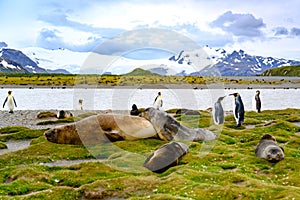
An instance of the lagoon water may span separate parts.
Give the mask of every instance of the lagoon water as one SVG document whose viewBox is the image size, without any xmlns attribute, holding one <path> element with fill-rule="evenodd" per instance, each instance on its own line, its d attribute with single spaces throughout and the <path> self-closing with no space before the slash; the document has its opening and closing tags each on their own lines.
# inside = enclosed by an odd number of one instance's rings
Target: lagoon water
<svg viewBox="0 0 300 200">
<path fill-rule="evenodd" d="M 83 98 L 83 110 L 105 110 L 109 109 L 114 110 L 130 110 L 132 105 L 134 103 L 139 107 L 148 107 L 153 106 L 153 102 L 159 90 L 163 96 L 163 109 L 166 110 L 172 108 L 183 108 L 204 110 L 213 106 L 214 102 L 221 96 L 227 96 L 222 103 L 225 110 L 232 110 L 233 106 L 233 97 L 228 95 L 234 92 L 239 92 L 245 105 L 245 110 L 254 110 L 254 97 L 256 89 L 239 89 L 235 90 L 221 89 L 204 89 L 200 90 L 188 89 L 134 89 L 121 88 L 107 89 L 99 88 L 95 89 L 87 88 L 88 89 L 80 88 L 52 89 L 36 88 L 32 89 L 21 88 L 0 89 L 0 101 L 3 102 L 6 97 L 8 90 L 12 90 L 18 106 L 15 110 L 71 110 L 78 109 L 78 100 Z M 300 93 L 299 89 L 260 89 L 261 93 L 262 110 L 275 110 L 289 108 L 300 108 Z"/>
</svg>

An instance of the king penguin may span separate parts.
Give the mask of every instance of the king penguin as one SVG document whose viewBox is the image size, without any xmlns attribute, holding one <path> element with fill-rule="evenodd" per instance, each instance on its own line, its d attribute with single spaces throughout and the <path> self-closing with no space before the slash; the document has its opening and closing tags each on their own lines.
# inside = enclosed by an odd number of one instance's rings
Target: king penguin
<svg viewBox="0 0 300 200">
<path fill-rule="evenodd" d="M 221 102 L 225 97 L 225 96 L 223 97 L 219 97 L 217 101 L 214 105 L 213 110 L 213 117 L 215 124 L 223 124 L 224 122 L 224 112 Z"/>
<path fill-rule="evenodd" d="M 242 126 L 240 125 L 244 123 L 244 105 L 242 101 L 241 97 L 239 93 L 233 93 L 228 96 L 234 96 L 235 100 L 234 116 L 236 120 L 236 127 Z"/>
<path fill-rule="evenodd" d="M 156 109 L 158 110 L 162 107 L 163 103 L 162 96 L 161 92 L 158 92 L 158 94 L 155 99 L 153 105 L 155 105 Z"/>
<path fill-rule="evenodd" d="M 14 106 L 17 107 L 16 101 L 15 100 L 12 94 L 12 91 L 8 91 L 8 95 L 5 100 L 3 104 L 3 109 L 6 103 L 6 101 L 9 109 L 9 113 L 13 113 L 14 107 Z"/>
<path fill-rule="evenodd" d="M 259 94 L 260 96 L 260 91 L 258 90 L 257 89 L 255 97 L 256 105 L 256 109 L 259 114 L 261 111 L 261 100 Z"/>
</svg>

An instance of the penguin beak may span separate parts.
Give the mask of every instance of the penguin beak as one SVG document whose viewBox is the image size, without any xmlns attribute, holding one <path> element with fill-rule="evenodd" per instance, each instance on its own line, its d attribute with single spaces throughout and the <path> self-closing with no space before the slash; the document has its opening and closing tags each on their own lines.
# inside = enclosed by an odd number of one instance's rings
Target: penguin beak
<svg viewBox="0 0 300 200">
<path fill-rule="evenodd" d="M 231 93 L 233 94 L 229 94 L 229 96 L 234 96 L 234 97 L 238 96 L 238 93 Z"/>
</svg>

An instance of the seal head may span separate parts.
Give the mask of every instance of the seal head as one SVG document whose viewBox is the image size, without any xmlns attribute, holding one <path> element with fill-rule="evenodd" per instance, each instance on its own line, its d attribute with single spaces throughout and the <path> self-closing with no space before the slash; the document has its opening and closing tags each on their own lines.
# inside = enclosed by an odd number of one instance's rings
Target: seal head
<svg viewBox="0 0 300 200">
<path fill-rule="evenodd" d="M 145 161 L 143 166 L 150 170 L 150 171 L 158 173 L 161 173 L 165 171 L 171 167 L 178 165 L 179 161 L 188 151 L 188 147 L 186 144 L 179 142 L 172 142 L 165 144 L 160 147 L 151 154 Z"/>
<path fill-rule="evenodd" d="M 284 149 L 277 144 L 274 136 L 273 136 L 269 134 L 265 134 L 261 139 L 255 150 L 256 156 L 259 158 L 263 158 L 272 163 L 274 163 L 278 162 L 283 159 L 284 159 Z"/>
<path fill-rule="evenodd" d="M 141 113 L 141 116 L 150 121 L 157 133 L 160 139 L 167 141 L 176 140 L 201 141 L 199 140 L 213 140 L 217 139 L 217 135 L 214 133 L 208 130 L 200 128 L 192 129 L 189 128 L 181 124 L 177 121 L 174 118 L 164 111 L 158 110 L 151 107 L 145 110 L 145 111 Z"/>
</svg>

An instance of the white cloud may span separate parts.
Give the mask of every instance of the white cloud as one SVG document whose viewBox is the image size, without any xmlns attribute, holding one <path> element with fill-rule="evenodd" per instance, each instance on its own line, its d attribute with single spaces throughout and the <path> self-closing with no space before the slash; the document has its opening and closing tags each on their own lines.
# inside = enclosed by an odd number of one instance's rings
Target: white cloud
<svg viewBox="0 0 300 200">
<path fill-rule="evenodd" d="M 272 38 L 267 40 L 261 41 L 263 40 L 256 40 L 255 42 L 251 41 L 245 41 L 240 43 L 236 43 L 229 46 L 226 46 L 225 48 L 233 50 L 233 49 L 237 50 L 241 49 L 245 50 L 248 54 L 253 55 L 258 55 L 267 57 L 269 56 L 271 57 L 282 58 L 300 61 L 300 51 L 296 44 L 300 44 L 300 37 L 296 38 L 287 37 L 285 38 Z"/>
<path fill-rule="evenodd" d="M 42 47 L 46 49 L 57 49 L 61 48 L 68 49 L 74 51 L 83 52 L 92 51 L 97 45 L 102 43 L 103 39 L 96 36 L 91 35 L 91 34 L 74 30 L 66 28 L 61 30 L 64 31 L 59 30 L 55 29 L 45 29 L 45 28 L 40 31 L 36 41 L 36 45 L 40 47 Z M 70 36 L 68 37 L 65 36 Z"/>
<path fill-rule="evenodd" d="M 300 17 L 299 8 L 300 4 L 299 0 L 291 0 L 287 1 L 275 0 L 271 2 L 267 0 L 239 1 L 233 0 L 224 1 L 220 0 L 195 0 L 181 1 L 177 0 L 153 1 L 148 0 L 142 1 L 135 0 L 123 1 L 102 1 L 92 0 L 88 1 L 72 0 L 61 1 L 57 0 L 47 0 L 43 1 L 33 0 L 26 1 L 10 0 L 0 1 L 1 10 L 0 16 L 1 30 L 1 41 L 6 42 L 9 47 L 21 47 L 32 46 L 36 44 L 49 48 L 54 47 L 61 47 L 79 51 L 85 51 L 92 47 L 92 42 L 100 43 L 104 40 L 115 36 L 121 33 L 139 28 L 163 28 L 176 31 L 194 40 L 200 45 L 209 45 L 218 47 L 231 46 L 239 47 L 260 52 L 263 45 L 265 55 L 277 54 L 276 44 L 272 38 L 276 37 L 276 41 L 281 44 L 281 48 L 285 50 L 282 55 L 291 57 L 296 55 L 293 50 L 299 39 Z M 234 19 L 221 22 L 219 17 L 227 11 L 231 11 L 230 15 Z M 214 20 L 216 27 L 209 26 Z M 288 35 L 283 35 L 286 28 Z M 275 27 L 282 27 L 281 31 Z M 274 36 L 274 30 L 278 32 Z M 48 30 L 48 33 L 41 30 Z"/>
<path fill-rule="evenodd" d="M 251 14 L 240 14 L 232 13 L 231 11 L 227 11 L 227 12 L 223 14 L 216 19 L 210 24 L 214 27 L 218 27 L 222 29 L 227 32 L 229 32 L 235 35 L 236 36 L 255 37 L 259 37 L 263 35 L 263 33 L 260 29 L 265 27 L 265 24 L 261 18 L 257 19 Z"/>
<path fill-rule="evenodd" d="M 184 49 L 185 50 L 192 50 L 196 49 L 201 48 L 198 44 L 189 38 L 177 32 L 164 29 L 158 29 L 152 28 L 154 29 L 140 29 L 126 32 L 110 40 L 105 41 L 103 44 L 99 45 L 95 51 L 102 54 L 113 55 L 121 55 L 125 52 L 131 51 L 136 49 L 147 48 L 155 48 L 169 51 L 175 53 L 179 52 Z"/>
</svg>

